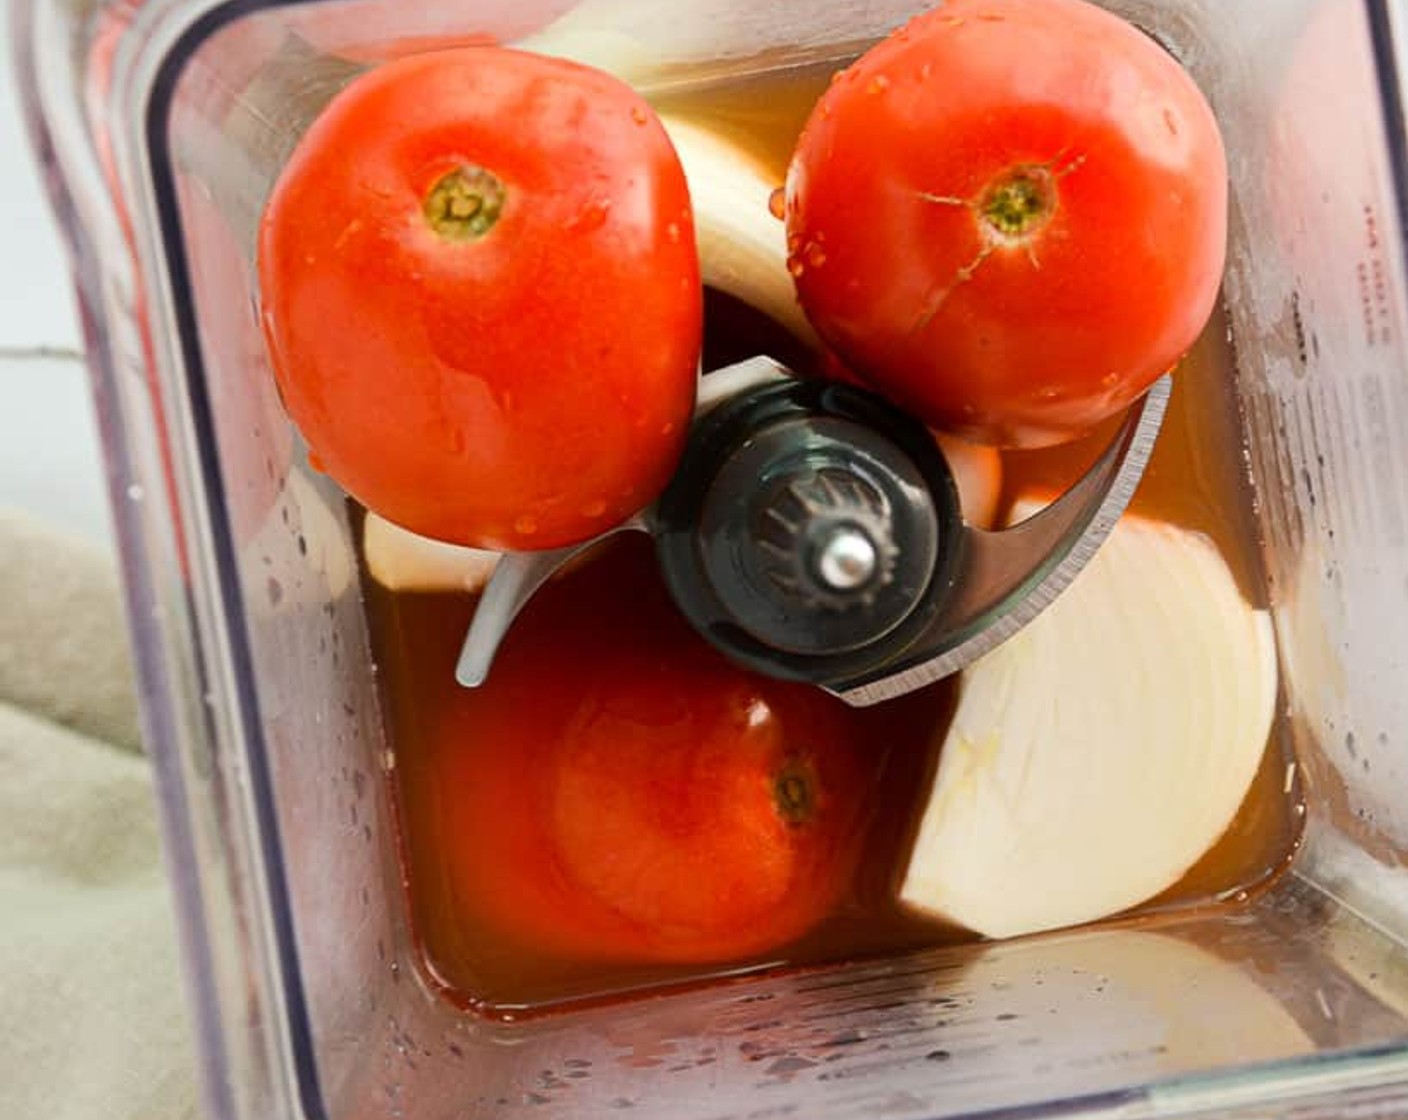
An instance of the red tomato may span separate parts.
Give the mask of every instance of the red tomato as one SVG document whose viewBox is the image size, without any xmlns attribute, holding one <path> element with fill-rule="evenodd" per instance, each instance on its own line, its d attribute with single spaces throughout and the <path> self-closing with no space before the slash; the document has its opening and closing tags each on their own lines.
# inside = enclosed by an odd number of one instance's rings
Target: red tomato
<svg viewBox="0 0 1408 1120">
<path fill-rule="evenodd" d="M 266 336 L 287 408 L 321 466 L 366 506 L 422 535 L 489 548 L 548 548 L 591 537 L 647 505 L 668 480 L 680 452 L 693 405 L 703 302 L 685 177 L 663 128 L 646 103 L 618 80 L 576 64 L 492 47 L 473 47 L 393 61 L 352 82 L 310 127 L 274 188 L 261 225 L 259 261 Z"/>
<path fill-rule="evenodd" d="M 834 909 L 851 883 L 886 745 L 872 720 L 814 688 L 767 679 L 732 666 L 688 628 L 667 596 L 646 543 L 630 540 L 543 589 L 514 626 L 485 685 L 422 711 L 437 774 L 434 833 L 451 839 L 441 854 L 448 905 L 480 934 L 560 957 L 645 963 L 722 961 L 767 952 L 799 937 Z"/>
<path fill-rule="evenodd" d="M 870 383 L 931 425 L 984 443 L 1036 447 L 1071 439 L 1130 403 L 1192 346 L 1214 307 L 1225 259 L 1227 165 L 1213 113 L 1186 72 L 1141 31 L 1083 0 L 951 0 L 896 32 L 845 71 L 819 101 L 803 133 L 788 176 L 786 212 L 792 267 L 803 306 L 821 336 Z"/>
</svg>

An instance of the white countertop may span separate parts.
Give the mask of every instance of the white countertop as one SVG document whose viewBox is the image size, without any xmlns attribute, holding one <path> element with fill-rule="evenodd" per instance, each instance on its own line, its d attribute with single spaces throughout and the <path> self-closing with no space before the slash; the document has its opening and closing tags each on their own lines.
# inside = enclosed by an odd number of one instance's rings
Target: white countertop
<svg viewBox="0 0 1408 1120">
<path fill-rule="evenodd" d="M 0 169 L 0 212 L 6 216 L 0 242 L 0 510 L 18 507 L 62 528 L 111 549 L 111 525 L 86 369 L 81 358 L 81 338 L 67 259 L 25 133 L 11 62 L 11 44 L 0 20 Z"/>
</svg>

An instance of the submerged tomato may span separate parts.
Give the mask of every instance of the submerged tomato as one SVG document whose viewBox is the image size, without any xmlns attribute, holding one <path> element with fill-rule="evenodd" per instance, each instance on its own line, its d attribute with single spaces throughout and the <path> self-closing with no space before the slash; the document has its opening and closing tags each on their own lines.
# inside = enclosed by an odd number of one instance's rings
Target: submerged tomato
<svg viewBox="0 0 1408 1120">
<path fill-rule="evenodd" d="M 541 590 L 516 624 L 483 688 L 459 691 L 424 715 L 436 773 L 435 833 L 449 842 L 440 854 L 447 905 L 477 934 L 564 958 L 646 962 L 718 962 L 767 952 L 799 937 L 829 913 L 847 891 L 856 865 L 886 744 L 866 736 L 863 715 L 814 688 L 762 678 L 731 665 L 690 630 L 670 602 L 645 543 L 630 540 Z"/>
<path fill-rule="evenodd" d="M 693 403 L 703 312 L 686 179 L 663 128 L 645 102 L 615 78 L 568 62 L 490 47 L 472 47 L 390 62 L 349 84 L 306 133 L 275 187 L 261 225 L 259 262 L 266 335 L 286 406 L 323 468 L 368 507 L 420 534 L 486 548 L 545 548 L 591 537 L 648 504 L 667 481 L 681 449 Z"/>
<path fill-rule="evenodd" d="M 1213 112 L 1185 71 L 1141 31 L 1083 0 L 951 0 L 896 32 L 843 73 L 819 101 L 801 137 L 788 178 L 786 220 L 799 297 L 818 332 L 865 379 L 931 425 L 983 442 L 1032 447 L 1073 438 L 1125 406 L 1178 361 L 1196 339 L 1214 307 L 1225 258 L 1227 166 Z"/>
</svg>

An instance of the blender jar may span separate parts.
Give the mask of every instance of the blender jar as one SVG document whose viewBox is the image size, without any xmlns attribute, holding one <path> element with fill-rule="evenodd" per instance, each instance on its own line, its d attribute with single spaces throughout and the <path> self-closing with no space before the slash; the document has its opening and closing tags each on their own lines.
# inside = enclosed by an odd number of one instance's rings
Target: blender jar
<svg viewBox="0 0 1408 1120">
<path fill-rule="evenodd" d="M 1408 390 L 1403 238 L 1408 186 L 1401 80 L 1408 12 L 1377 0 L 1116 0 L 1105 5 L 1155 36 L 1190 70 L 1217 112 L 1229 152 L 1232 225 L 1223 300 L 1239 432 L 1266 597 L 1275 618 L 1287 732 L 1305 790 L 1304 838 L 1290 870 L 1266 893 L 1199 910 L 1000 943 L 949 946 L 868 962 L 763 974 L 517 1021 L 477 1017 L 438 997 L 421 978 L 386 771 L 394 765 L 378 700 L 351 513 L 335 485 L 314 470 L 281 408 L 262 345 L 252 264 L 255 227 L 272 178 L 317 110 L 363 67 L 413 49 L 489 38 L 582 59 L 650 90 L 702 75 L 743 75 L 850 56 L 921 8 L 911 0 L 748 3 L 743 0 L 436 0 L 17 0 L 12 26 L 32 132 L 71 246 L 120 548 L 210 1115 L 221 1119 L 641 1115 L 663 1118 L 1058 1116 L 1388 1117 L 1408 1114 Z"/>
</svg>

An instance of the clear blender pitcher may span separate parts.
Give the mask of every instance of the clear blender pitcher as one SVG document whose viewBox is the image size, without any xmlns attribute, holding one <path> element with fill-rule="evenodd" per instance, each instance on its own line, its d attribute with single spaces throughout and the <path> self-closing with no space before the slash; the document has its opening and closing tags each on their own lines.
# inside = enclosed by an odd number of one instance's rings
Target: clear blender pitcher
<svg viewBox="0 0 1408 1120">
<path fill-rule="evenodd" d="M 1192 73 L 1218 113 L 1230 160 L 1233 223 L 1224 292 L 1238 428 L 1266 599 L 1275 617 L 1287 734 L 1304 787 L 1305 832 L 1290 871 L 1261 895 L 1187 913 L 819 968 L 773 971 L 523 1020 L 480 1018 L 438 997 L 424 981 L 408 912 L 389 771 L 395 764 L 376 691 L 353 518 L 335 485 L 314 470 L 283 412 L 264 357 L 250 259 L 268 182 L 319 107 L 367 63 L 427 44 L 479 37 L 544 46 L 614 71 L 647 90 L 693 75 L 743 75 L 851 55 L 916 12 L 916 3 L 595 0 L 232 2 L 18 0 L 11 25 L 33 134 L 72 247 L 116 522 L 210 1116 L 311 1118 L 648 1115 L 663 1118 L 1060 1116 L 1393 1117 L 1408 1115 L 1408 375 L 1403 228 L 1408 185 L 1401 78 L 1407 11 L 1373 0 L 1119 0 L 1106 5 L 1159 39 Z"/>
</svg>

